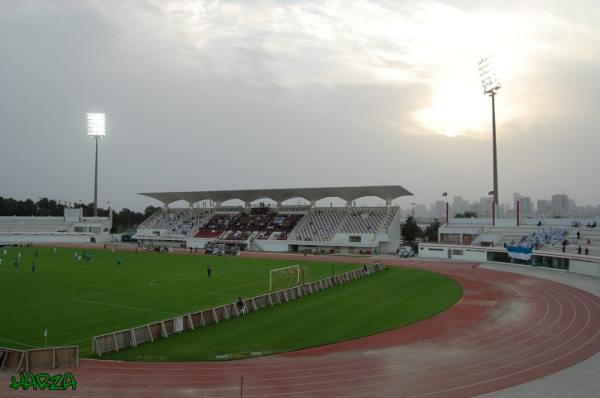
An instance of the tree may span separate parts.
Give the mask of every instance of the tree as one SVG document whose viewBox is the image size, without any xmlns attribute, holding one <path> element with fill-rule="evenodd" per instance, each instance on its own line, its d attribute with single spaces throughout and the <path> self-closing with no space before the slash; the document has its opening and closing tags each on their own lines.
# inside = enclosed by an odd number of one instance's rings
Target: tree
<svg viewBox="0 0 600 398">
<path fill-rule="evenodd" d="M 60 204 L 56 201 L 44 197 L 35 202 L 29 199 L 23 201 L 10 198 L 4 198 L 0 196 L 0 216 L 49 216 L 62 217 L 66 206 L 66 202 Z M 145 219 L 158 210 L 158 208 L 152 206 L 148 206 L 143 213 L 132 211 L 128 209 L 123 209 L 119 212 L 113 212 L 113 228 L 111 232 L 119 232 L 132 230 Z M 73 204 L 73 207 L 83 209 L 83 216 L 90 217 L 93 213 L 93 203 L 86 204 L 82 202 Z M 108 217 L 109 213 L 108 209 L 98 208 L 98 217 Z"/>
<path fill-rule="evenodd" d="M 463 213 L 459 213 L 455 214 L 455 218 L 477 218 L 478 216 L 479 215 L 475 212 L 471 211 L 466 211 Z"/>
<path fill-rule="evenodd" d="M 412 216 L 408 216 L 406 221 L 401 227 L 401 232 L 403 239 L 407 242 L 415 242 L 416 238 L 422 235 L 422 231 Z"/>
<path fill-rule="evenodd" d="M 150 216 L 156 212 L 160 209 L 157 207 L 152 206 L 148 206 L 144 211 L 144 217 L 146 218 Z"/>
<path fill-rule="evenodd" d="M 438 240 L 438 233 L 440 225 L 439 219 L 435 219 L 425 230 L 424 234 L 427 239 L 428 242 L 437 242 Z"/>
</svg>

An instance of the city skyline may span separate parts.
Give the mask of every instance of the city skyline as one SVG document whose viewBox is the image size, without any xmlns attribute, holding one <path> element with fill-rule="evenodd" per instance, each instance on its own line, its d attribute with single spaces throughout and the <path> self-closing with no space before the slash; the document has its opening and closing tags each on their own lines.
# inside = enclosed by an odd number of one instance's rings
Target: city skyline
<svg viewBox="0 0 600 398">
<path fill-rule="evenodd" d="M 535 197 L 548 197 L 559 191 L 569 192 L 580 204 L 600 203 L 600 190 L 593 182 L 600 167 L 597 102 L 600 91 L 600 4 L 588 1 L 574 7 L 568 2 L 552 1 L 541 4 L 517 2 L 375 2 L 347 1 L 250 2 L 168 0 L 102 1 L 28 0 L 4 3 L 0 11 L 0 41 L 4 54 L 0 79 L 0 178 L 3 196 L 21 199 L 45 196 L 65 200 L 90 202 L 93 197 L 93 144 L 86 136 L 86 112 L 105 112 L 107 132 L 100 156 L 98 204 L 140 209 L 158 202 L 139 196 L 137 192 L 400 184 L 417 195 L 399 204 L 436 201 L 443 190 L 473 198 L 492 190 L 491 112 L 489 98 L 482 95 L 477 64 L 480 58 L 491 54 L 502 88 L 496 99 L 500 203 L 510 201 L 511 192 L 526 192 Z"/>
</svg>

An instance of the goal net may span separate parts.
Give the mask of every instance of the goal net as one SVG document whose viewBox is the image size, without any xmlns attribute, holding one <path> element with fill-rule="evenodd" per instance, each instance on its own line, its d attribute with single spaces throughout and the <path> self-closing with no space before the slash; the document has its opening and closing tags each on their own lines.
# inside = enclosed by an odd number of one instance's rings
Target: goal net
<svg viewBox="0 0 600 398">
<path fill-rule="evenodd" d="M 301 272 L 302 274 L 303 269 L 297 264 L 281 268 L 275 269 L 270 270 L 269 283 L 269 291 L 285 289 L 286 288 L 295 286 L 300 284 L 302 277 Z"/>
</svg>

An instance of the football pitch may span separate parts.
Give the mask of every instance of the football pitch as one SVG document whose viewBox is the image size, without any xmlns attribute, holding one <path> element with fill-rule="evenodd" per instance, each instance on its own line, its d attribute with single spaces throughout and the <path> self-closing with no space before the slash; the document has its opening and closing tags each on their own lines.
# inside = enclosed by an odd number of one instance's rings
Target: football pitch
<svg viewBox="0 0 600 398">
<path fill-rule="evenodd" d="M 81 345 L 81 356 L 92 356 L 91 345 L 92 336 L 136 326 L 154 321 L 235 301 L 239 295 L 245 298 L 262 294 L 268 290 L 270 270 L 300 263 L 306 281 L 322 278 L 356 268 L 359 264 L 336 264 L 307 261 L 218 256 L 123 252 L 107 250 L 86 250 L 92 258 L 76 260 L 73 253 L 83 254 L 83 249 L 58 248 L 56 254 L 51 247 L 9 248 L 0 268 L 0 346 L 24 349 L 44 347 L 46 329 L 48 346 Z M 325 344 L 372 334 L 417 321 L 440 312 L 457 301 L 462 293 L 460 286 L 449 278 L 426 271 L 413 269 L 393 269 L 295 301 L 149 344 L 106 356 L 112 359 L 147 360 L 208 360 L 223 357 L 231 358 L 247 356 L 254 352 L 272 353 Z M 13 263 L 18 251 L 22 253 L 20 263 L 15 267 Z M 210 278 L 206 272 L 209 266 L 214 270 Z M 33 261 L 37 268 L 32 272 Z"/>
</svg>

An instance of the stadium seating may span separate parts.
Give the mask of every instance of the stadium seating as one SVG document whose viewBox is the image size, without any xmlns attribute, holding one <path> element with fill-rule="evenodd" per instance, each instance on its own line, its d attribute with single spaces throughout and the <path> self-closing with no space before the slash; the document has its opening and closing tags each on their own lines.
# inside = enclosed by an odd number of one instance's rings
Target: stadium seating
<svg viewBox="0 0 600 398">
<path fill-rule="evenodd" d="M 204 209 L 169 209 L 167 210 L 161 209 L 138 226 L 138 230 L 148 229 L 146 230 L 158 229 L 167 231 L 169 235 L 179 235 L 188 236 L 193 235 L 198 226 L 202 223 L 204 218 L 208 213 L 208 211 Z"/>
<path fill-rule="evenodd" d="M 212 209 L 177 209 L 161 210 L 142 223 L 138 229 L 138 236 L 145 238 L 156 236 L 162 239 L 179 239 L 186 236 L 212 240 L 242 242 L 262 242 L 272 245 L 276 243 L 267 241 L 292 241 L 329 242 L 339 239 L 347 242 L 349 238 L 343 235 L 370 235 L 362 238 L 372 242 L 379 236 L 389 240 L 389 235 L 377 235 L 381 233 L 390 233 L 390 227 L 398 217 L 398 207 L 341 207 L 311 208 L 307 206 L 290 208 L 284 206 L 279 213 L 275 208 L 262 206 L 250 208 L 221 207 Z M 154 230 L 161 230 L 160 235 Z"/>
<path fill-rule="evenodd" d="M 329 208 L 331 209 L 313 209 L 308 219 L 300 228 L 297 232 L 296 237 L 298 240 L 309 241 L 328 241 L 332 239 L 340 225 L 344 222 L 347 214 L 347 209 L 343 208 L 339 209 Z"/>
<path fill-rule="evenodd" d="M 244 241 L 251 238 L 264 240 L 269 238 L 277 232 L 277 239 L 283 240 L 287 238 L 290 233 L 303 215 L 295 215 L 277 214 L 269 208 L 263 207 L 250 209 L 250 212 L 243 212 L 239 214 L 218 214 L 212 217 L 197 233 L 195 237 L 208 238 L 219 238 L 227 240 L 235 240 Z"/>
<path fill-rule="evenodd" d="M 0 220 L 0 233 L 5 234 L 28 233 L 53 233 L 68 232 L 72 231 L 74 223 L 65 221 L 63 217 L 2 217 Z"/>
<path fill-rule="evenodd" d="M 551 251 L 562 252 L 562 243 L 566 240 L 567 244 L 564 251 L 568 254 L 578 254 L 580 246 L 583 255 L 587 247 L 589 255 L 600 256 L 600 228 L 583 225 L 573 226 L 565 224 L 557 225 L 552 225 L 547 222 L 543 225 L 529 224 L 516 227 L 498 226 L 480 226 L 477 239 L 473 240 L 472 245 L 484 245 L 483 242 L 494 241 L 495 245 L 517 245 L 531 247 L 540 251 Z M 453 232 L 443 231 L 446 235 L 444 242 L 460 244 L 458 238 L 461 229 L 471 234 L 474 227 L 470 225 L 459 225 L 455 223 L 450 226 Z M 452 242 L 452 237 L 456 237 L 456 241 Z M 492 240 L 491 237 L 499 237 Z M 579 231 L 579 238 L 576 236 Z"/>
<path fill-rule="evenodd" d="M 396 208 L 391 208 L 389 211 L 385 208 L 375 208 L 371 209 L 359 210 L 354 209 L 349 213 L 344 223 L 340 227 L 339 232 L 346 233 L 354 233 L 358 234 L 371 233 L 376 233 L 381 229 L 387 229 L 389 226 L 396 212 Z"/>
<path fill-rule="evenodd" d="M 530 233 L 522 237 L 517 241 L 514 240 L 508 243 L 525 247 L 531 247 L 540 248 L 546 245 L 554 245 L 561 244 L 567 235 L 567 228 L 541 228 L 538 230 Z"/>
<path fill-rule="evenodd" d="M 297 240 L 310 241 L 327 241 L 332 240 L 336 233 L 361 234 L 375 234 L 383 230 L 387 230 L 396 213 L 397 208 L 381 208 L 317 208 L 312 211 L 309 218 L 300 228 L 296 234 Z"/>
</svg>

